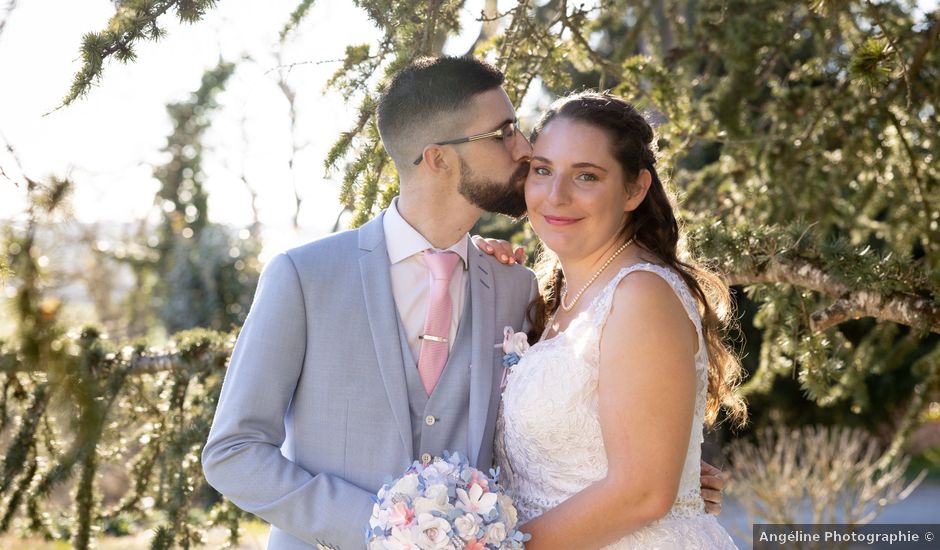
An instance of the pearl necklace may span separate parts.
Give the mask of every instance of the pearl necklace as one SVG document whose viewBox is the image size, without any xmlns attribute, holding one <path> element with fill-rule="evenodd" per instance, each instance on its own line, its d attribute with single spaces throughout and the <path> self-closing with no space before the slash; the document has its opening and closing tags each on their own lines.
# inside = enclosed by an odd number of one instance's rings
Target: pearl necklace
<svg viewBox="0 0 940 550">
<path fill-rule="evenodd" d="M 565 301 L 568 293 L 567 282 L 561 292 L 560 299 L 560 305 L 563 310 L 567 312 L 573 309 L 583 294 L 599 276 L 612 262 L 615 258 L 625 250 L 628 246 L 634 242 L 634 238 L 631 238 L 618 248 L 584 285 L 578 291 L 570 305 L 566 305 Z"/>
</svg>

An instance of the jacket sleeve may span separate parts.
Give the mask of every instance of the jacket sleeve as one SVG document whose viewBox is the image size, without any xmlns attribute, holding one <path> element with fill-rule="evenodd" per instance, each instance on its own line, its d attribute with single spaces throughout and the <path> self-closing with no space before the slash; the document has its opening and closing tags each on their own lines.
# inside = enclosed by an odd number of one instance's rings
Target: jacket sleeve
<svg viewBox="0 0 940 550">
<path fill-rule="evenodd" d="M 212 427 L 201 458 L 207 482 L 238 506 L 314 547 L 319 543 L 346 550 L 365 547 L 365 534 L 373 503 L 372 494 L 334 475 L 306 471 L 282 455 L 280 448 L 285 439 L 285 417 L 304 363 L 307 337 L 305 303 L 297 271 L 289 256 L 282 254 L 273 259 L 262 274 L 252 307 L 236 343 L 224 381 Z"/>
<path fill-rule="evenodd" d="M 523 323 L 521 331 L 527 333 L 532 329 L 532 324 L 529 319 L 528 311 L 528 307 L 538 295 L 539 291 L 537 281 L 534 274 L 530 270 L 526 269 L 529 279 L 530 284 L 528 301 L 526 302 L 524 311 L 525 311 Z"/>
</svg>

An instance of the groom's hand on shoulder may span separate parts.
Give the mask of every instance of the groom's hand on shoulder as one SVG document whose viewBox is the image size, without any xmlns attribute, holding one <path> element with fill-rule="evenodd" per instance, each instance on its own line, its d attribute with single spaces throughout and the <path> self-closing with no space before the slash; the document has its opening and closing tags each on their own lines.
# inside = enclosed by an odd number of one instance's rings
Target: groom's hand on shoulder
<svg viewBox="0 0 940 550">
<path fill-rule="evenodd" d="M 722 493 L 725 483 L 724 477 L 722 471 L 702 460 L 701 463 L 700 478 L 702 499 L 703 498 L 706 512 L 717 516 L 720 513 L 722 505 Z"/>
<path fill-rule="evenodd" d="M 521 245 L 514 248 L 512 244 L 507 241 L 499 239 L 487 238 L 477 235 L 471 237 L 475 245 L 482 251 L 492 256 L 501 263 L 506 264 L 513 264 L 518 263 L 524 265 L 526 260 L 525 249 Z"/>
</svg>

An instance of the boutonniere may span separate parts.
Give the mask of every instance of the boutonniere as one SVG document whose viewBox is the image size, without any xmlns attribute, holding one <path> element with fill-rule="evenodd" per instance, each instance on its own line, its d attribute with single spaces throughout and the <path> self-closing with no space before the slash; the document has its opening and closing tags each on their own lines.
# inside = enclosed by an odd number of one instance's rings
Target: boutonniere
<svg viewBox="0 0 940 550">
<path fill-rule="evenodd" d="M 503 360 L 504 371 L 501 384 L 501 388 L 505 387 L 509 370 L 518 363 L 521 358 L 528 350 L 529 346 L 527 334 L 523 332 L 515 332 L 511 326 L 504 327 L 504 340 L 501 346 L 504 353 Z"/>
</svg>

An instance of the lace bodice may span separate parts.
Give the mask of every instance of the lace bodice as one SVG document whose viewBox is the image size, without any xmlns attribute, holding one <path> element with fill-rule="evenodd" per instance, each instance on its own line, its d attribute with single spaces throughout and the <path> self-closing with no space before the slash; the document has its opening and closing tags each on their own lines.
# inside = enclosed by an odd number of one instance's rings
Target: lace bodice
<svg viewBox="0 0 940 550">
<path fill-rule="evenodd" d="M 707 385 L 708 361 L 697 304 L 681 277 L 670 269 L 643 262 L 623 268 L 593 300 L 589 307 L 570 322 L 568 327 L 553 338 L 535 343 L 510 372 L 503 395 L 497 435 L 497 459 L 510 487 L 522 521 L 527 521 L 542 514 L 607 475 L 607 465 L 599 417 L 597 388 L 601 333 L 608 316 L 618 283 L 631 272 L 642 270 L 657 274 L 669 284 L 681 301 L 698 334 L 698 351 L 695 357 L 695 367 L 698 380 L 692 432 L 687 449 L 676 501 L 666 517 L 630 535 L 610 548 L 735 548 L 714 517 L 705 514 L 700 492 L 700 459 Z"/>
</svg>

